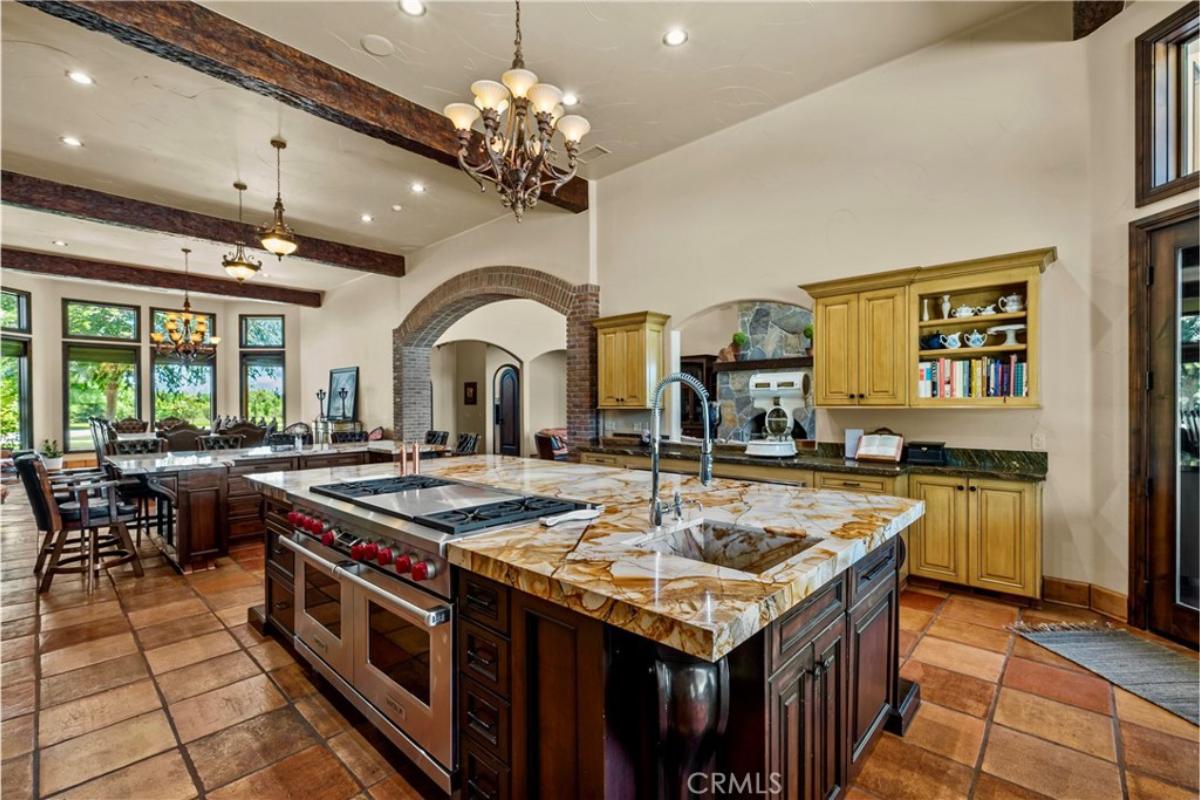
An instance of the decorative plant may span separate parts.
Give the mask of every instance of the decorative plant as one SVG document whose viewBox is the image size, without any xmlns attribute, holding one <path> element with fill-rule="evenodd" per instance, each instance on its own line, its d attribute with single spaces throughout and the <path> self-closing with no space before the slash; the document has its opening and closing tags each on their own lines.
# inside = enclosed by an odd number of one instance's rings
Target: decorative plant
<svg viewBox="0 0 1200 800">
<path fill-rule="evenodd" d="M 741 331 L 737 331 L 732 336 L 732 343 L 736 349 L 740 349 L 744 348 L 749 344 L 750 340 L 748 335 Z"/>
<path fill-rule="evenodd" d="M 59 446 L 57 440 L 45 439 L 39 449 L 39 453 L 49 459 L 55 459 L 63 456 L 63 451 Z"/>
<path fill-rule="evenodd" d="M 813 324 L 809 324 L 804 327 L 802 333 L 810 343 L 813 341 Z"/>
</svg>

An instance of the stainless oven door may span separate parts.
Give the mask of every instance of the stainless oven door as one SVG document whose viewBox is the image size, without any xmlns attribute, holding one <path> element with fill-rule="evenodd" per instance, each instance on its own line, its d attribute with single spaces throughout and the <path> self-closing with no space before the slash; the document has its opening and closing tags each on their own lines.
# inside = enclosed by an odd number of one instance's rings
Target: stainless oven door
<svg viewBox="0 0 1200 800">
<path fill-rule="evenodd" d="M 294 534 L 290 537 L 280 537 L 279 542 L 295 552 L 295 636 L 338 673 L 349 680 L 352 675 L 352 620 L 353 586 L 336 564 L 344 558 L 339 553 L 301 534 Z"/>
<path fill-rule="evenodd" d="M 454 715 L 453 644 L 454 624 L 452 607 L 440 598 L 369 568 L 360 567 L 342 571 L 355 586 L 353 623 L 354 653 L 354 686 L 365 698 L 439 762 L 450 769 L 454 769 Z"/>
</svg>

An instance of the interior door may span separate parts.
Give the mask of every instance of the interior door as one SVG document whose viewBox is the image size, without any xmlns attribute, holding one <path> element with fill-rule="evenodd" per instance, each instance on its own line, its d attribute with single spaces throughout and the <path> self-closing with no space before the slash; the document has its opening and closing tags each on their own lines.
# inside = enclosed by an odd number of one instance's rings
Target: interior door
<svg viewBox="0 0 1200 800">
<path fill-rule="evenodd" d="M 494 397 L 495 397 L 494 422 L 496 429 L 496 451 L 501 455 L 520 456 L 521 425 L 519 371 L 509 364 L 499 370 L 495 376 Z"/>
<path fill-rule="evenodd" d="M 1148 620 L 1150 629 L 1197 646 L 1200 599 L 1200 534 L 1198 530 L 1198 472 L 1200 465 L 1197 418 L 1200 413 L 1200 295 L 1200 262 L 1196 221 L 1194 217 L 1150 232 L 1150 257 L 1147 287 L 1148 299 L 1146 400 L 1145 525 Z"/>
<path fill-rule="evenodd" d="M 856 405 L 858 389 L 858 332 L 858 293 L 817 299 L 814 329 L 815 348 L 814 365 L 816 373 L 816 404 L 821 405 Z"/>
</svg>

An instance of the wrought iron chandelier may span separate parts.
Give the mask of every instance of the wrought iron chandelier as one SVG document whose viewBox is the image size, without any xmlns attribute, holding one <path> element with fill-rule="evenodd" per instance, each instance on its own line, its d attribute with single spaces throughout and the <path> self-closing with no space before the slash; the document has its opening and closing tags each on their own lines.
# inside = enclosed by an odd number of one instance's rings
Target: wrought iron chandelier
<svg viewBox="0 0 1200 800">
<path fill-rule="evenodd" d="M 222 265 L 227 273 L 232 277 L 241 282 L 253 277 L 258 273 L 262 266 L 261 261 L 251 259 L 245 252 L 245 245 L 240 236 L 240 231 L 244 228 L 243 219 L 243 193 L 247 188 L 245 183 L 238 181 L 232 185 L 238 191 L 239 213 L 238 217 L 239 229 L 239 237 L 235 244 L 235 251 L 222 258 Z"/>
<path fill-rule="evenodd" d="M 164 324 L 165 332 L 152 331 L 150 335 L 151 343 L 157 354 L 176 360 L 190 362 L 209 359 L 215 357 L 221 337 L 213 336 L 205 341 L 208 331 L 207 316 L 192 314 L 187 286 L 190 278 L 188 257 L 191 251 L 189 248 L 182 248 L 185 265 L 185 294 L 181 313 L 168 312 Z"/>
<path fill-rule="evenodd" d="M 503 73 L 501 81 L 479 80 L 471 85 L 475 103 L 450 103 L 443 112 L 455 124 L 460 144 L 458 158 L 461 168 L 486 192 L 485 181 L 494 184 L 504 206 L 511 209 L 519 222 L 526 210 L 535 206 L 544 188 L 553 195 L 576 174 L 580 140 L 590 129 L 590 122 L 578 115 L 563 115 L 562 90 L 548 83 L 538 83 L 538 76 L 524 67 L 520 21 L 520 1 L 516 0 L 514 55 L 511 69 Z M 565 168 L 555 163 L 554 132 L 562 134 L 567 160 Z M 482 116 L 484 130 L 482 143 L 473 147 L 472 127 Z"/>
<path fill-rule="evenodd" d="M 258 233 L 262 247 L 282 260 L 284 256 L 293 254 L 298 247 L 292 228 L 284 222 L 284 207 L 281 197 L 281 176 L 280 167 L 281 151 L 288 145 L 283 138 L 276 136 L 271 139 L 271 145 L 275 148 L 277 167 L 277 194 L 274 206 L 274 216 L 271 223 L 259 227 Z"/>
</svg>

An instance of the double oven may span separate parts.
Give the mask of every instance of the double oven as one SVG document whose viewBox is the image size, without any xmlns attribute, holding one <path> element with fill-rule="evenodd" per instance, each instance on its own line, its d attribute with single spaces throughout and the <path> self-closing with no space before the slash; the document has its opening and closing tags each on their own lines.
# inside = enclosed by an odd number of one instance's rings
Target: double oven
<svg viewBox="0 0 1200 800">
<path fill-rule="evenodd" d="M 403 578 L 350 558 L 304 533 L 296 532 L 279 540 L 295 553 L 295 642 L 298 651 L 447 792 L 456 763 L 454 730 L 454 610 L 450 601 Z"/>
</svg>

